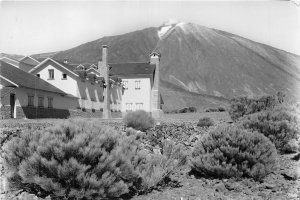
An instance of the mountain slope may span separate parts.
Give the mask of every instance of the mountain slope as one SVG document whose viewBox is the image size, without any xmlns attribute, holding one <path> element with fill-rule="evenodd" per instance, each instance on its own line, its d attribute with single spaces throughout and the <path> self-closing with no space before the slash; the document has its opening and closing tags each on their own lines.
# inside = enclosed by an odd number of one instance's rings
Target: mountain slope
<svg viewBox="0 0 300 200">
<path fill-rule="evenodd" d="M 126 62 L 141 62 L 149 60 L 149 55 L 152 51 L 157 43 L 159 38 L 158 39 L 156 28 L 148 28 L 143 30 L 133 32 L 122 35 L 106 37 L 90 42 L 86 43 L 74 48 L 68 50 L 55 53 L 54 52 L 52 57 L 55 59 L 61 60 L 68 59 L 73 63 L 97 63 L 102 56 L 102 45 L 109 45 L 109 50 L 108 61 L 113 63 Z M 32 55 L 35 57 L 40 57 L 45 55 Z"/>
<path fill-rule="evenodd" d="M 109 47 L 108 61 L 113 63 L 124 62 L 140 62 L 149 61 L 149 54 L 154 50 L 162 53 L 161 62 L 161 90 L 166 109 L 171 109 L 189 106 L 201 107 L 216 106 L 220 104 L 227 104 L 230 98 L 243 95 L 254 96 L 268 94 L 274 94 L 278 91 L 283 91 L 295 99 L 300 98 L 300 57 L 296 55 L 262 44 L 222 31 L 213 29 L 190 23 L 180 23 L 172 21 L 168 22 L 157 28 L 149 28 L 121 35 L 102 38 L 65 51 L 58 52 L 51 54 L 55 59 L 62 60 L 67 58 L 74 63 L 96 63 L 101 57 L 101 47 L 106 43 Z M 36 57 L 43 55 L 32 55 Z"/>
<path fill-rule="evenodd" d="M 299 93 L 300 77 L 300 57 L 274 48 L 269 46 L 257 43 L 235 35 L 189 23 L 179 23 L 169 31 L 158 43 L 156 49 L 163 55 L 161 59 L 161 78 L 166 81 L 174 84 L 193 92 L 231 98 L 235 96 L 245 95 L 252 96 L 267 94 L 273 94 L 277 91 L 284 91 L 295 97 L 300 97 Z"/>
</svg>

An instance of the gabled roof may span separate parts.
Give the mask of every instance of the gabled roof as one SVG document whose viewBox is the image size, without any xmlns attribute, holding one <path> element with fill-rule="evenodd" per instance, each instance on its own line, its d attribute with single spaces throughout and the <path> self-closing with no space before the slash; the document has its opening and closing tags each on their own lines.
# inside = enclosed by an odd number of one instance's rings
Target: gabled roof
<svg viewBox="0 0 300 200">
<path fill-rule="evenodd" d="M 152 75 L 155 70 L 155 64 L 151 64 L 147 62 L 148 63 L 125 63 L 111 64 L 107 64 L 111 67 L 110 71 L 110 75 L 112 76 L 117 75 Z"/>
<path fill-rule="evenodd" d="M 54 62 L 56 64 L 60 66 L 71 73 L 76 76 L 77 76 L 79 75 L 75 72 L 74 71 L 74 66 L 72 66 L 66 63 L 56 60 L 55 60 L 51 58 L 48 58 L 46 59 L 42 62 L 29 71 L 29 73 L 32 73 L 42 66 L 48 61 Z"/>
<path fill-rule="evenodd" d="M 150 56 L 154 55 L 155 56 L 161 57 L 161 54 L 159 52 L 153 51 L 150 55 Z"/>
<path fill-rule="evenodd" d="M 40 62 L 33 58 L 29 56 L 26 56 L 24 57 L 19 60 L 19 62 L 35 66 L 39 64 Z"/>
<path fill-rule="evenodd" d="M 14 66 L 18 68 L 19 68 L 19 61 L 17 61 L 13 59 L 7 57 L 4 57 L 0 58 L 0 60 L 1 60 Z"/>
<path fill-rule="evenodd" d="M 92 64 L 88 67 L 91 68 L 97 69 L 98 68 L 97 64 Z"/>
<path fill-rule="evenodd" d="M 85 71 L 89 72 L 93 72 L 97 75 L 100 76 L 100 72 L 96 69 L 92 67 L 91 67 Z"/>
<path fill-rule="evenodd" d="M 0 77 L 10 82 L 11 82 L 14 87 L 22 87 L 34 89 L 51 92 L 56 93 L 63 95 L 69 95 L 51 84 L 39 78 L 34 75 L 30 74 L 3 61 L 0 61 Z"/>
<path fill-rule="evenodd" d="M 95 64 L 86 63 L 83 63 L 79 64 L 75 67 L 78 69 L 79 68 L 88 69 L 92 67 L 95 68 L 97 68 L 97 65 Z M 75 65 L 73 64 L 72 64 L 73 66 Z"/>
<path fill-rule="evenodd" d="M 45 60 L 47 58 L 34 58 L 38 61 L 41 62 Z"/>
</svg>

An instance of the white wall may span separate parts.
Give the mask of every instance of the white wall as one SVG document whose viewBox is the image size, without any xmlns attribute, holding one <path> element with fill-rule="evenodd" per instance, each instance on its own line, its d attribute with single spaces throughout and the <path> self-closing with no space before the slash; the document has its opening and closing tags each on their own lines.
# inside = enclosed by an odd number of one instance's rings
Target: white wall
<svg viewBox="0 0 300 200">
<path fill-rule="evenodd" d="M 56 87 L 65 92 L 72 95 L 77 96 L 77 82 L 74 76 L 75 75 L 70 75 L 70 73 L 63 69 L 58 69 L 55 67 L 49 62 L 46 62 L 47 66 L 41 69 L 43 70 L 39 71 L 35 71 L 34 74 L 40 74 L 40 78 L 55 86 Z M 49 69 L 53 69 L 54 71 L 54 78 L 53 80 L 49 80 Z M 65 73 L 67 74 L 67 79 L 62 79 L 62 74 Z"/>
<path fill-rule="evenodd" d="M 136 105 L 136 103 L 143 103 L 143 110 L 150 112 L 151 110 L 150 101 L 151 103 L 151 83 L 150 78 L 122 78 L 122 81 L 128 81 L 128 89 L 125 89 L 122 98 L 122 112 L 126 112 L 126 104 L 128 103 L 132 103 L 132 108 L 133 110 L 137 110 Z M 140 88 L 139 90 L 135 89 L 135 81 L 140 81 Z"/>
</svg>

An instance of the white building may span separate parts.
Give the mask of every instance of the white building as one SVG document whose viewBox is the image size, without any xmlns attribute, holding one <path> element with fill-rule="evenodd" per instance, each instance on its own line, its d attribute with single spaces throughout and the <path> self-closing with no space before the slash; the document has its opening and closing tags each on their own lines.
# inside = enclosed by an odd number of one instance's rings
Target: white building
<svg viewBox="0 0 300 200">
<path fill-rule="evenodd" d="M 59 89 L 43 80 L 12 65 L 3 61 L 0 61 L 0 92 L 1 96 L 0 107 L 0 119 L 9 118 L 65 118 L 70 117 L 72 110 L 75 110 L 77 106 L 77 98 Z"/>
<path fill-rule="evenodd" d="M 107 64 L 108 51 L 108 47 L 103 45 L 102 52 L 102 61 L 98 63 L 98 67 L 94 64 L 85 64 L 73 65 L 50 58 L 45 59 L 41 62 L 27 56 L 19 61 L 19 69 L 22 65 L 24 71 L 20 70 L 15 66 L 14 68 L 18 69 L 20 74 L 26 73 L 25 71 L 29 70 L 30 76 L 34 75 L 32 80 L 34 80 L 32 87 L 39 88 L 33 84 L 38 84 L 44 82 L 63 92 L 64 98 L 55 97 L 55 104 L 58 109 L 63 109 L 70 113 L 68 117 L 78 116 L 99 117 L 110 118 L 113 114 L 113 117 L 121 117 L 121 111 L 124 115 L 127 112 L 138 110 L 144 110 L 150 113 L 155 117 L 159 117 L 162 115 L 159 88 L 159 68 L 160 54 L 153 52 L 150 56 L 150 62 L 138 63 L 123 63 Z M 1 62 L 8 63 L 12 67 L 15 63 L 8 59 L 5 59 Z M 22 87 L 22 91 L 26 93 L 27 88 Z M 26 103 L 20 105 L 25 108 Z M 14 79 L 19 79 L 22 77 L 18 76 Z M 14 118 L 19 116 L 12 115 Z M 9 106 L 15 106 L 13 103 Z M 44 115 L 50 117 L 52 115 Z"/>
<path fill-rule="evenodd" d="M 104 85 L 103 83 L 104 79 L 98 75 L 87 70 L 75 68 L 67 63 L 58 61 L 51 58 L 47 58 L 39 64 L 29 71 L 29 73 L 33 74 L 46 81 L 56 87 L 67 93 L 72 95 L 78 98 L 78 103 L 81 108 L 88 111 L 97 110 L 104 110 Z M 115 96 L 111 96 L 111 107 L 113 112 L 120 112 L 121 108 L 121 85 L 114 87 L 113 91 Z"/>
</svg>

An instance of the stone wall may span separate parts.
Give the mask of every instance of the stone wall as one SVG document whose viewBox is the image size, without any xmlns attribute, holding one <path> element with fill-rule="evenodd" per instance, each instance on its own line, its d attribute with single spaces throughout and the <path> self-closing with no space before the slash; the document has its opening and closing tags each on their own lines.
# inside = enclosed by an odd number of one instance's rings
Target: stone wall
<svg viewBox="0 0 300 200">
<path fill-rule="evenodd" d="M 27 107 L 21 107 L 17 106 L 16 109 L 16 114 L 17 118 L 26 118 L 30 119 L 41 118 L 74 118 L 78 117 L 85 118 L 102 118 L 103 116 L 103 112 L 99 110 L 85 109 L 84 110 L 80 109 L 71 110 L 65 109 L 51 109 L 47 108 Z M 11 117 L 10 110 L 10 106 L 8 105 L 1 107 L 1 112 L 0 119 L 10 119 Z M 112 112 L 112 118 L 121 118 L 123 113 L 119 112 Z"/>
<path fill-rule="evenodd" d="M 7 119 L 11 118 L 11 110 L 10 105 L 2 105 L 0 109 L 0 119 Z"/>
</svg>

